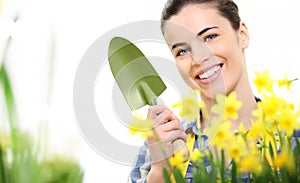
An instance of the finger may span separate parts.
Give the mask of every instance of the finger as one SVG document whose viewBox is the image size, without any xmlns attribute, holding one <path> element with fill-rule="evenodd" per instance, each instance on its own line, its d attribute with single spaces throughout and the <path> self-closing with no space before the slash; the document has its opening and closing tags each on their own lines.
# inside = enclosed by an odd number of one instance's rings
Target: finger
<svg viewBox="0 0 300 183">
<path fill-rule="evenodd" d="M 153 105 L 155 106 L 150 106 L 148 109 L 148 113 L 147 117 L 151 119 L 153 119 L 158 115 L 167 109 L 165 106 L 161 105 Z"/>
<path fill-rule="evenodd" d="M 179 122 L 178 120 L 172 120 L 174 121 L 170 121 L 161 125 L 161 127 L 160 127 L 162 131 L 167 131 L 165 132 L 169 131 L 176 130 L 182 130 L 183 132 L 183 128 L 182 126 Z"/>
<path fill-rule="evenodd" d="M 165 145 L 169 145 L 173 143 L 175 140 L 180 139 L 184 140 L 185 141 L 187 140 L 187 136 L 185 132 L 180 130 L 175 130 L 167 132 L 162 132 L 158 133 L 158 138 L 156 137 L 152 137 L 148 139 L 147 138 L 148 144 L 153 144 L 161 142 Z"/>
<path fill-rule="evenodd" d="M 154 119 L 154 121 L 156 125 L 157 126 L 161 125 L 170 121 L 175 117 L 172 116 L 172 112 L 171 111 L 166 109 L 167 110 L 165 110 L 161 113 L 157 115 Z"/>
<path fill-rule="evenodd" d="M 174 114 L 173 114 L 172 110 L 169 117 L 171 122 L 172 121 L 175 120 L 180 121 L 178 117 Z"/>
<path fill-rule="evenodd" d="M 181 126 L 183 125 L 179 125 L 179 127 L 175 130 L 166 131 L 165 126 L 163 125 L 159 125 L 161 126 L 156 127 L 155 132 L 156 130 L 157 136 L 154 135 L 147 139 L 149 144 L 155 143 L 159 141 L 163 142 L 165 144 L 170 144 L 175 140 L 179 138 L 184 140 L 185 142 L 187 138 L 187 137 L 183 127 Z M 171 121 L 170 123 L 172 123 Z"/>
<path fill-rule="evenodd" d="M 185 141 L 187 140 L 187 136 L 185 132 L 181 130 L 175 130 L 171 131 L 169 134 L 168 132 L 168 136 L 163 140 L 167 143 L 173 143 L 175 140 L 180 139 L 184 140 Z"/>
</svg>

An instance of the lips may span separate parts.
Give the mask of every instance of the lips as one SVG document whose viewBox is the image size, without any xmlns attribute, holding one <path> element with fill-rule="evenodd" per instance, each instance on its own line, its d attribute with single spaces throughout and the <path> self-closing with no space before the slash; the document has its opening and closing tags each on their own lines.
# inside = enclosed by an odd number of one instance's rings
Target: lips
<svg viewBox="0 0 300 183">
<path fill-rule="evenodd" d="M 212 82 L 219 74 L 223 65 L 224 64 L 217 64 L 219 65 L 214 65 L 210 67 L 208 67 L 200 71 L 196 74 L 196 79 L 200 80 L 200 82 L 204 83 L 202 84 L 206 84 Z"/>
</svg>

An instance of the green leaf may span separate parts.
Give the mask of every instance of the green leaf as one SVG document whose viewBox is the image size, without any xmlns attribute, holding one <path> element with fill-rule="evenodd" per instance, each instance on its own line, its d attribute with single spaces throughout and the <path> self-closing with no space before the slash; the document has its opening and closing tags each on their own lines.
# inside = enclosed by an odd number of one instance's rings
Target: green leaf
<svg viewBox="0 0 300 183">
<path fill-rule="evenodd" d="M 236 181 L 237 173 L 237 166 L 234 160 L 232 162 L 231 179 L 231 183 L 235 183 L 237 180 Z"/>
<path fill-rule="evenodd" d="M 225 182 L 225 154 L 223 148 L 221 151 L 221 161 L 220 170 L 221 182 L 225 183 L 223 182 Z"/>
<path fill-rule="evenodd" d="M 268 147 L 270 154 L 270 155 L 273 159 L 274 158 L 274 154 L 273 147 L 270 141 L 269 144 L 269 149 Z"/>
<path fill-rule="evenodd" d="M 8 178 L 9 174 L 8 176 L 8 170 L 9 172 L 7 164 L 5 160 L 5 156 L 3 152 L 3 150 L 1 146 L 1 143 L 0 146 L 0 182 L 3 183 L 9 183 Z"/>
<path fill-rule="evenodd" d="M 171 181 L 168 173 L 166 169 L 164 167 L 163 171 L 163 175 L 165 182 L 166 183 L 171 183 Z"/>
<path fill-rule="evenodd" d="M 176 181 L 176 183 L 186 183 L 186 182 L 180 170 L 176 168 L 174 169 L 173 170 L 173 174 Z"/>
</svg>

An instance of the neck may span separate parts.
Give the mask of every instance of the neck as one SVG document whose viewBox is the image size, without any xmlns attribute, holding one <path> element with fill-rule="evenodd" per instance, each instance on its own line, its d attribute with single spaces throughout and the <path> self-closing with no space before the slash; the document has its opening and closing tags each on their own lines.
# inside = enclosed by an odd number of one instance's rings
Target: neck
<svg viewBox="0 0 300 183">
<path fill-rule="evenodd" d="M 239 116 L 237 120 L 232 120 L 231 131 L 234 131 L 235 129 L 239 129 L 240 124 L 243 123 L 245 129 L 249 129 L 251 127 L 252 111 L 256 109 L 257 108 L 257 104 L 255 98 L 255 97 L 251 89 L 249 82 L 247 82 L 248 84 L 243 83 L 243 87 L 237 87 L 233 90 L 236 92 L 237 96 L 237 100 L 241 101 L 242 102 L 242 106 L 238 111 L 238 116 Z M 206 106 L 207 111 L 206 112 L 210 119 L 213 115 L 211 111 L 212 106 L 216 104 L 216 100 L 214 99 L 202 98 Z M 206 120 L 202 121 L 202 127 L 205 128 L 206 124 Z"/>
<path fill-rule="evenodd" d="M 242 102 L 242 106 L 238 111 L 238 116 L 239 116 L 237 120 L 233 120 L 232 123 L 231 130 L 239 129 L 239 126 L 242 122 L 245 128 L 245 129 L 249 129 L 251 126 L 252 112 L 254 110 L 257 108 L 257 103 L 255 99 L 255 97 L 250 88 L 250 86 L 248 92 L 243 91 L 242 93 L 241 93 L 237 91 L 237 99 Z"/>
</svg>

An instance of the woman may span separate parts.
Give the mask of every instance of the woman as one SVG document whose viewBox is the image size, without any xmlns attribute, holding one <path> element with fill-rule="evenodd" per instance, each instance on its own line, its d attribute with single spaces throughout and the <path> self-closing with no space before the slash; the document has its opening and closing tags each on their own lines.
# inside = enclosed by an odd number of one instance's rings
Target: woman
<svg viewBox="0 0 300 183">
<path fill-rule="evenodd" d="M 208 110 L 216 103 L 216 95 L 220 93 L 228 95 L 232 92 L 236 92 L 238 100 L 244 103 L 238 112 L 239 119 L 232 122 L 231 130 L 237 129 L 242 122 L 246 129 L 250 126 L 251 113 L 256 107 L 256 101 L 249 82 L 246 65 L 245 56 L 245 51 L 249 42 L 249 37 L 247 27 L 240 19 L 237 6 L 232 0 L 168 0 L 162 14 L 161 24 L 161 28 L 166 41 L 176 61 L 180 73 L 184 80 L 191 88 L 200 90 L 202 99 Z M 163 168 L 168 168 L 166 161 L 157 152 L 158 139 L 154 136 L 149 138 L 142 149 L 135 166 L 130 175 L 130 182 L 164 182 L 163 175 Z M 197 133 L 196 124 L 190 125 L 184 129 L 180 123 L 178 118 L 168 109 L 162 106 L 155 106 L 149 108 L 148 117 L 154 120 L 156 125 L 155 128 L 166 149 L 171 149 L 172 142 L 177 139 L 182 139 L 186 141 L 188 133 Z M 191 166 L 188 166 L 186 176 L 187 181 L 192 179 Z M 202 131 L 205 127 L 206 121 L 202 120 L 201 125 Z M 206 111 L 210 116 L 210 110 Z"/>
</svg>

